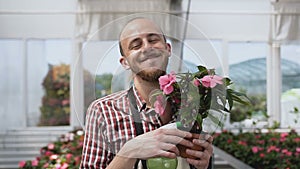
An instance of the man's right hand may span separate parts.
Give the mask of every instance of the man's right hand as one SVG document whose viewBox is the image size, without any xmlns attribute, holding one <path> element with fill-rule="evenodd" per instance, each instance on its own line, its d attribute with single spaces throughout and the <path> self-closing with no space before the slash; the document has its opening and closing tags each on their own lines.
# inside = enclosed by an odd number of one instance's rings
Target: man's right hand
<svg viewBox="0 0 300 169">
<path fill-rule="evenodd" d="M 166 129 L 160 128 L 150 132 L 145 133 L 134 138 L 126 143 L 125 144 L 118 153 L 117 155 L 123 157 L 132 158 L 147 159 L 153 157 L 160 157 L 175 158 L 179 155 L 179 151 L 176 145 L 179 144 L 189 147 L 193 147 L 193 143 L 183 138 L 191 138 L 192 134 L 188 132 L 176 129 Z"/>
</svg>

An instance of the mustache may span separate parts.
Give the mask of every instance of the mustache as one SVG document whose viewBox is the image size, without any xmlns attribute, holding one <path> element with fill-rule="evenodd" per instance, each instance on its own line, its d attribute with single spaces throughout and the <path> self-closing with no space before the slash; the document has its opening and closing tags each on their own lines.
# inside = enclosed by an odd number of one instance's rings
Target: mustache
<svg viewBox="0 0 300 169">
<path fill-rule="evenodd" d="M 144 51 L 145 52 L 140 53 L 139 61 L 144 61 L 148 59 L 162 56 L 167 55 L 168 55 L 168 51 L 159 49 L 151 48 Z"/>
</svg>

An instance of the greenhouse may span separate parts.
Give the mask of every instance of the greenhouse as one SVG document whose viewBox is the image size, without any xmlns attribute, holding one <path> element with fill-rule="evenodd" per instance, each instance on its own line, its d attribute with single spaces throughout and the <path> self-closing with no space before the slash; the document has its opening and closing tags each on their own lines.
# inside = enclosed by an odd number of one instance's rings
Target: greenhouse
<svg viewBox="0 0 300 169">
<path fill-rule="evenodd" d="M 155 127 L 147 128 L 147 131 L 160 131 L 159 127 L 178 120 L 189 121 L 182 118 L 177 113 L 184 109 L 184 97 L 189 101 L 195 98 L 200 99 L 197 116 L 190 112 L 194 124 L 199 121 L 199 113 L 202 109 L 200 130 L 211 135 L 214 139 L 211 145 L 213 147 L 208 168 L 221 169 L 246 168 L 300 168 L 300 0 L 128 0 L 8 0 L 0 0 L 0 93 L 0 169 L 32 168 L 84 168 L 84 161 L 89 155 L 103 158 L 99 150 L 106 152 L 102 146 L 97 151 L 97 155 L 91 153 L 86 156 L 85 148 L 90 140 L 89 125 L 95 121 L 89 117 L 96 99 L 118 99 L 114 94 L 126 91 L 132 86 L 137 89 L 136 94 L 141 99 L 136 105 L 141 117 L 155 118 L 159 119 Z M 141 75 L 135 72 L 135 62 L 149 62 L 141 59 L 131 60 L 124 56 L 137 57 L 136 53 L 129 54 L 131 50 L 140 51 L 134 47 L 122 49 L 130 37 L 123 37 L 126 28 L 139 19 L 146 19 L 156 24 L 155 31 L 160 30 L 159 38 L 163 37 L 166 47 L 162 49 L 150 43 L 149 50 L 161 50 L 161 56 L 168 56 L 165 72 L 170 77 L 176 73 L 176 82 L 173 91 L 183 82 L 178 80 L 193 78 L 192 92 L 188 91 L 186 97 L 179 87 L 180 98 L 175 98 L 176 94 L 164 95 L 166 102 L 162 112 L 158 112 L 159 97 L 145 89 L 138 89 L 138 81 L 134 79 Z M 94 131 L 104 134 L 96 140 L 98 145 L 109 145 L 113 158 L 125 143 L 136 140 L 137 130 L 135 119 L 130 100 L 121 104 L 117 102 L 96 107 L 109 114 L 99 115 L 98 120 L 107 115 L 108 120 L 94 122 L 96 126 Z M 187 160 L 180 155 L 175 158 L 177 169 L 190 168 Z M 172 110 L 172 119 L 165 122 L 163 114 Z M 96 166 L 90 167 L 101 168 L 102 163 L 93 159 Z M 212 79 L 208 85 L 204 82 L 206 74 Z M 155 81 L 156 88 L 164 91 L 159 85 L 158 76 Z M 150 169 L 150 160 L 158 154 L 146 157 Z M 124 105 L 124 110 L 119 108 L 109 104 Z M 162 61 L 151 65 L 155 67 L 166 62 Z M 147 37 L 156 36 L 156 33 L 148 32 Z M 154 27 L 146 27 L 148 21 L 143 25 L 146 30 Z M 128 131 L 129 135 L 117 135 Z M 128 114 L 116 116 L 123 111 Z M 144 127 L 149 123 L 142 120 Z M 154 103 L 152 96 L 157 96 Z M 189 106 L 195 106 L 195 101 Z"/>
</svg>

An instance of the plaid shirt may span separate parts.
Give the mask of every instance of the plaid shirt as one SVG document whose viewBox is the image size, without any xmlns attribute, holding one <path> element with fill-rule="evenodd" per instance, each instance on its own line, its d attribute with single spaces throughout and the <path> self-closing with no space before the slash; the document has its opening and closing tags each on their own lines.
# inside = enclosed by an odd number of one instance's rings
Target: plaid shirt
<svg viewBox="0 0 300 169">
<path fill-rule="evenodd" d="M 82 155 L 82 159 L 80 168 L 89 168 L 102 169 L 106 168 L 113 159 L 115 155 L 121 148 L 125 143 L 136 136 L 136 130 L 134 126 L 134 121 L 129 106 L 128 90 L 125 90 L 118 92 L 99 99 L 93 102 L 88 109 L 86 116 L 86 124 L 85 137 Z M 161 122 L 158 113 L 157 115 L 153 109 L 146 108 L 146 109 L 141 111 L 140 115 L 143 127 L 144 132 L 148 132 L 156 129 L 161 126 Z M 140 111 L 145 101 L 143 101 L 135 88 L 133 88 L 134 93 L 136 100 L 138 110 Z"/>
</svg>

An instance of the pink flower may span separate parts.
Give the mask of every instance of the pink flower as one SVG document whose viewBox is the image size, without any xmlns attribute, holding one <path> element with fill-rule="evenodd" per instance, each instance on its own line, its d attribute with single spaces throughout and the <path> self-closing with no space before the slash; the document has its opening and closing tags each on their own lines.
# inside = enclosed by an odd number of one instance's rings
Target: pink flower
<svg viewBox="0 0 300 169">
<path fill-rule="evenodd" d="M 267 151 L 268 153 L 272 151 L 280 152 L 279 151 L 281 150 L 275 146 L 271 146 L 269 147 L 268 147 Z"/>
<path fill-rule="evenodd" d="M 68 105 L 69 105 L 70 102 L 69 99 L 64 99 L 63 101 L 62 99 L 62 104 L 63 106 Z"/>
<path fill-rule="evenodd" d="M 45 154 L 45 156 L 51 156 L 52 154 L 52 152 L 50 151 L 46 151 Z"/>
<path fill-rule="evenodd" d="M 281 133 L 280 137 L 283 138 L 284 138 L 290 134 L 286 133 Z"/>
<path fill-rule="evenodd" d="M 48 168 L 49 164 L 47 163 L 46 162 L 43 166 L 43 168 Z"/>
<path fill-rule="evenodd" d="M 203 85 L 204 86 L 208 88 L 208 87 L 212 88 L 216 86 L 218 84 L 223 84 L 222 77 L 215 75 L 208 75 L 204 76 L 204 77 L 200 79 Z"/>
<path fill-rule="evenodd" d="M 24 161 L 20 161 L 19 163 L 19 167 L 22 168 L 26 165 L 26 162 Z"/>
<path fill-rule="evenodd" d="M 66 161 L 69 162 L 70 162 L 73 155 L 69 153 L 67 154 L 66 155 Z"/>
<path fill-rule="evenodd" d="M 261 153 L 260 152 L 260 157 L 263 158 L 265 157 L 265 154 Z"/>
<path fill-rule="evenodd" d="M 56 160 L 58 157 L 58 155 L 54 154 L 50 156 L 50 160 Z"/>
<path fill-rule="evenodd" d="M 252 151 L 253 153 L 257 153 L 259 151 L 259 147 L 255 146 L 253 148 L 252 146 Z"/>
<path fill-rule="evenodd" d="M 47 146 L 49 150 L 53 150 L 55 147 L 56 146 L 52 143 L 49 143 L 51 144 L 47 144 L 49 145 Z"/>
<path fill-rule="evenodd" d="M 196 78 L 196 80 L 195 78 L 193 82 L 194 84 L 194 85 L 198 87 L 200 84 L 200 82 L 198 78 Z"/>
<path fill-rule="evenodd" d="M 288 155 L 286 156 L 291 156 L 292 154 L 293 153 L 287 150 L 288 149 L 284 149 L 283 148 L 282 153 Z"/>
<path fill-rule="evenodd" d="M 240 145 L 247 146 L 247 143 L 244 141 L 238 141 L 239 146 Z"/>
<path fill-rule="evenodd" d="M 280 140 L 280 142 L 285 142 L 286 138 L 285 137 L 281 137 Z"/>
<path fill-rule="evenodd" d="M 260 144 L 264 144 L 266 142 L 263 140 L 258 140 L 257 142 Z"/>
<path fill-rule="evenodd" d="M 294 138 L 293 141 L 297 143 L 300 142 L 300 138 L 296 137 L 298 138 Z"/>
<path fill-rule="evenodd" d="M 163 115 L 165 111 L 164 101 L 164 97 L 162 95 L 158 95 L 156 98 L 156 101 L 154 102 L 155 112 L 159 114 L 159 115 Z"/>
<path fill-rule="evenodd" d="M 32 166 L 38 166 L 38 160 L 32 160 L 31 163 Z"/>
<path fill-rule="evenodd" d="M 300 153 L 300 147 L 297 147 L 296 150 L 296 152 Z"/>
<path fill-rule="evenodd" d="M 171 72 L 171 73 L 160 77 L 159 79 L 160 89 L 163 90 L 164 94 L 171 94 L 169 93 L 173 92 L 174 88 L 172 85 L 173 84 L 176 82 L 176 76 L 174 72 Z"/>
<path fill-rule="evenodd" d="M 67 163 L 63 163 L 63 164 L 60 169 L 67 169 L 69 165 Z"/>
<path fill-rule="evenodd" d="M 81 158 L 80 156 L 76 156 L 74 159 L 75 161 L 75 165 L 80 164 Z"/>
</svg>

